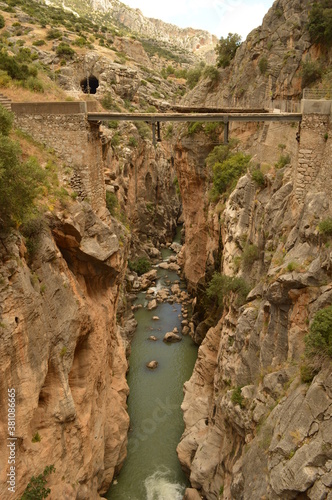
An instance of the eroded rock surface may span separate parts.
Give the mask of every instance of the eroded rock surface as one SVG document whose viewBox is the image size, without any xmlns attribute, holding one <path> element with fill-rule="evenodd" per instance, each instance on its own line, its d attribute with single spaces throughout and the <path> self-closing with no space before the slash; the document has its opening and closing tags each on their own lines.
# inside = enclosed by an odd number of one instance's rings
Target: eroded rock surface
<svg viewBox="0 0 332 500">
<path fill-rule="evenodd" d="M 126 411 L 127 385 L 125 376 L 127 368 L 124 343 L 116 325 L 116 314 L 120 283 L 123 276 L 128 248 L 125 231 L 115 221 L 102 222 L 87 205 L 75 204 L 65 218 L 61 216 L 51 222 L 53 235 L 48 228 L 41 233 L 37 251 L 28 268 L 26 249 L 18 233 L 2 239 L 0 247 L 1 259 L 0 311 L 1 315 L 1 391 L 4 402 L 9 388 L 16 388 L 16 466 L 17 474 L 16 493 L 21 495 L 32 476 L 42 473 L 46 465 L 54 465 L 57 471 L 48 478 L 52 493 L 51 498 L 99 498 L 99 493 L 105 492 L 114 475 L 125 458 L 129 420 Z M 7 498 L 6 474 L 7 470 L 7 427 L 6 423 L 7 405 L 1 405 L 1 474 L 0 497 Z M 120 248 L 118 237 L 127 243 Z"/>
</svg>

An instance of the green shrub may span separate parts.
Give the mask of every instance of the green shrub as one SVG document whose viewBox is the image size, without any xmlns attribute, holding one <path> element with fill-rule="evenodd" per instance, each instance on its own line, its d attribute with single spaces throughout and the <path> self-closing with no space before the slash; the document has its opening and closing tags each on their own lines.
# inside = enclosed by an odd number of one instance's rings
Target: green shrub
<svg viewBox="0 0 332 500">
<path fill-rule="evenodd" d="M 311 383 L 314 377 L 317 373 L 317 372 L 313 367 L 308 364 L 302 364 L 300 368 L 301 381 L 304 383 Z"/>
<path fill-rule="evenodd" d="M 0 133 L 4 136 L 8 136 L 11 130 L 13 124 L 14 118 L 14 114 L 10 112 L 1 105 L 0 106 Z"/>
<path fill-rule="evenodd" d="M 5 19 L 1 14 L 0 16 L 0 29 L 2 29 L 5 25 Z"/>
<path fill-rule="evenodd" d="M 219 79 L 219 74 L 220 76 L 218 69 L 214 66 L 209 65 L 205 67 L 203 71 L 203 77 L 209 79 L 211 82 L 216 83 Z"/>
<path fill-rule="evenodd" d="M 214 196 L 218 195 L 223 194 L 234 189 L 238 180 L 247 170 L 249 162 L 251 157 L 240 152 L 228 156 L 228 158 L 221 163 L 218 162 L 214 164 L 213 169 L 213 186 L 212 191 Z"/>
<path fill-rule="evenodd" d="M 25 80 L 29 75 L 29 69 L 27 65 L 18 63 L 15 58 L 9 55 L 5 52 L 0 52 L 0 69 L 7 72 L 9 76 L 13 79 L 20 80 Z"/>
<path fill-rule="evenodd" d="M 46 223 L 44 219 L 41 215 L 38 214 L 33 216 L 29 219 L 23 223 L 20 229 L 21 232 L 25 238 L 25 243 L 30 260 L 32 258 L 33 258 L 39 246 L 40 240 L 41 235 L 43 230 L 46 226 Z"/>
<path fill-rule="evenodd" d="M 51 492 L 50 488 L 46 488 L 47 478 L 51 473 L 55 472 L 55 468 L 53 464 L 49 466 L 46 466 L 42 474 L 40 474 L 36 477 L 32 476 L 32 477 L 26 488 L 20 500 L 42 500 L 48 497 Z"/>
<path fill-rule="evenodd" d="M 89 44 L 89 43 L 85 37 L 82 36 L 77 38 L 76 39 L 73 43 L 75 45 L 79 47 L 83 47 Z"/>
<path fill-rule="evenodd" d="M 233 390 L 231 397 L 231 400 L 234 405 L 238 405 L 242 408 L 244 408 L 244 397 L 242 396 L 241 387 L 239 386 Z"/>
<path fill-rule="evenodd" d="M 265 185 L 265 179 L 264 175 L 260 169 L 255 169 L 251 172 L 251 176 L 255 183 L 260 187 L 264 187 Z"/>
<path fill-rule="evenodd" d="M 254 262 L 259 259 L 259 251 L 257 246 L 255 245 L 250 244 L 246 244 L 244 248 L 243 254 L 242 257 L 242 267 L 244 271 L 249 271 L 251 268 Z"/>
<path fill-rule="evenodd" d="M 27 80 L 25 86 L 30 90 L 34 92 L 43 93 L 44 93 L 44 88 L 42 83 L 39 79 L 32 76 L 30 76 Z"/>
<path fill-rule="evenodd" d="M 119 122 L 117 121 L 109 121 L 108 124 L 108 128 L 111 129 L 117 129 L 119 125 Z"/>
<path fill-rule="evenodd" d="M 46 174 L 35 159 L 31 158 L 27 161 L 21 162 L 21 151 L 18 144 L 5 135 L 0 134 L 0 228 L 7 229 L 13 226 L 17 226 L 30 219 L 35 211 L 34 202 L 40 192 L 40 188 L 45 182 Z"/>
<path fill-rule="evenodd" d="M 129 138 L 129 142 L 128 143 L 130 147 L 137 147 L 138 143 L 136 138 L 132 136 Z"/>
<path fill-rule="evenodd" d="M 250 290 L 250 288 L 243 278 L 233 277 L 226 276 L 219 273 L 214 273 L 212 278 L 206 290 L 206 296 L 210 299 L 217 302 L 219 306 L 223 305 L 224 298 L 231 292 L 237 294 L 237 305 L 242 305 L 245 301 L 248 294 Z"/>
<path fill-rule="evenodd" d="M 218 137 L 218 131 L 220 131 L 221 124 L 219 123 L 221 122 L 207 122 L 205 125 L 204 129 L 204 133 L 213 140 L 216 141 Z"/>
<path fill-rule="evenodd" d="M 56 49 L 56 52 L 57 56 L 61 57 L 70 58 L 74 58 L 72 57 L 76 54 L 75 52 L 68 44 L 61 42 Z"/>
<path fill-rule="evenodd" d="M 196 86 L 200 79 L 202 74 L 202 69 L 198 67 L 190 70 L 188 70 L 186 78 L 187 82 L 187 86 L 188 85 L 190 89 L 192 89 Z"/>
<path fill-rule="evenodd" d="M 135 272 L 140 276 L 151 270 L 151 266 L 152 267 L 150 262 L 147 258 L 143 257 L 138 259 L 134 261 L 128 261 L 128 266 L 130 270 Z"/>
<path fill-rule="evenodd" d="M 192 122 L 188 124 L 188 128 L 187 133 L 188 136 L 193 135 L 202 131 L 203 129 L 203 124 L 200 122 Z"/>
<path fill-rule="evenodd" d="M 299 269 L 300 265 L 296 262 L 291 261 L 291 262 L 288 263 L 287 268 L 286 266 L 287 271 L 291 272 L 295 271 Z"/>
<path fill-rule="evenodd" d="M 41 441 L 41 437 L 38 431 L 36 432 L 35 432 L 34 436 L 33 436 L 31 441 L 34 443 L 39 442 Z"/>
<path fill-rule="evenodd" d="M 323 220 L 318 224 L 318 230 L 321 235 L 326 236 L 332 236 L 332 220 L 331 218 L 327 218 Z"/>
<path fill-rule="evenodd" d="M 282 8 L 278 8 L 275 10 L 275 14 L 278 19 L 280 19 L 283 15 L 284 13 Z"/>
<path fill-rule="evenodd" d="M 283 153 L 282 156 L 281 154 L 278 161 L 275 165 L 276 168 L 279 169 L 280 169 L 291 163 L 291 158 L 289 154 L 284 155 Z"/>
<path fill-rule="evenodd" d="M 231 61 L 234 57 L 238 48 L 241 44 L 241 37 L 237 34 L 229 33 L 226 38 L 221 37 L 215 48 L 217 56 L 217 66 L 220 67 L 225 68 L 230 65 Z"/>
<path fill-rule="evenodd" d="M 118 206 L 118 200 L 116 194 L 108 191 L 106 191 L 106 206 L 110 213 L 110 214 L 114 216 L 116 212 L 116 210 Z"/>
<path fill-rule="evenodd" d="M 173 124 L 168 124 L 170 125 L 167 125 L 165 136 L 168 139 L 172 137 L 173 135 L 173 133 L 174 129 Z"/>
<path fill-rule="evenodd" d="M 329 47 L 332 45 L 332 6 L 330 0 L 322 0 L 314 2 L 309 13 L 308 31 L 310 35 L 311 41 L 317 44 L 321 44 L 322 46 Z"/>
<path fill-rule="evenodd" d="M 206 160 L 207 167 L 211 170 L 212 170 L 215 164 L 224 162 L 229 156 L 231 151 L 232 145 L 233 144 L 230 144 L 226 145 L 220 145 L 215 147 L 207 157 Z"/>
<path fill-rule="evenodd" d="M 302 82 L 301 84 L 303 89 L 318 81 L 320 81 L 322 77 L 323 69 L 319 62 L 315 61 L 308 61 L 302 63 L 301 76 L 302 74 Z"/>
<path fill-rule="evenodd" d="M 34 41 L 32 45 L 35 46 L 42 46 L 46 44 L 45 40 L 41 39 Z"/>
<path fill-rule="evenodd" d="M 60 357 L 62 358 L 66 355 L 67 351 L 68 350 L 66 346 L 63 346 L 60 352 Z"/>
<path fill-rule="evenodd" d="M 112 111 L 118 111 L 116 112 L 122 111 L 112 97 L 111 93 L 109 92 L 108 92 L 104 94 L 101 101 L 103 108 Z"/>
<path fill-rule="evenodd" d="M 306 355 L 309 357 L 319 356 L 320 355 L 332 357 L 332 306 L 328 307 L 318 311 L 315 315 L 310 327 L 309 334 L 305 337 Z"/>
<path fill-rule="evenodd" d="M 0 70 L 0 87 L 5 87 L 5 88 L 9 86 L 12 80 L 12 79 L 8 74 L 6 71 Z"/>
<path fill-rule="evenodd" d="M 116 134 L 112 137 L 110 142 L 112 147 L 117 147 L 120 143 L 120 141 L 121 137 L 119 133 L 114 133 Z"/>
<path fill-rule="evenodd" d="M 53 40 L 62 38 L 63 34 L 60 30 L 54 29 L 50 29 L 47 33 L 46 38 L 49 40 Z"/>
<path fill-rule="evenodd" d="M 151 129 L 148 124 L 147 124 L 144 122 L 135 122 L 135 125 L 141 138 L 144 139 L 151 137 Z"/>
<path fill-rule="evenodd" d="M 266 57 L 264 55 L 259 61 L 258 66 L 261 73 L 262 74 L 264 75 L 267 71 L 268 67 L 268 61 Z"/>
</svg>

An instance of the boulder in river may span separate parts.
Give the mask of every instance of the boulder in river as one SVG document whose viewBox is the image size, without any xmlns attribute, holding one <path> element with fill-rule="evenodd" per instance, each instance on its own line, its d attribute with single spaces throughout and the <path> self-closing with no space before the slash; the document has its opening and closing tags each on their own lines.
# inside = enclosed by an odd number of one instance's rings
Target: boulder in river
<svg viewBox="0 0 332 500">
<path fill-rule="evenodd" d="M 182 339 L 179 335 L 173 332 L 167 332 L 164 337 L 163 341 L 167 343 L 171 343 L 180 342 Z"/>
<path fill-rule="evenodd" d="M 153 316 L 153 318 L 151 318 L 155 321 L 158 321 L 160 319 L 159 316 Z"/>
<path fill-rule="evenodd" d="M 157 341 L 158 339 L 156 336 L 152 335 L 147 339 L 153 341 Z"/>
<path fill-rule="evenodd" d="M 153 360 L 146 364 L 147 367 L 152 370 L 156 369 L 158 366 L 158 362 L 155 360 Z"/>
<path fill-rule="evenodd" d="M 150 301 L 147 307 L 148 310 L 151 310 L 157 308 L 158 305 L 156 300 L 154 299 L 151 301 Z"/>
</svg>

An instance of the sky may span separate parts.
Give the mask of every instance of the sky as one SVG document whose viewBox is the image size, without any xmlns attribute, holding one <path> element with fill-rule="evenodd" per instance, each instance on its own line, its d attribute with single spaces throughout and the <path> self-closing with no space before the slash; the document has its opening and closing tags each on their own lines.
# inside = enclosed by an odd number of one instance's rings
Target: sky
<svg viewBox="0 0 332 500">
<path fill-rule="evenodd" d="M 133 8 L 139 8 L 145 17 L 154 17 L 183 28 L 190 27 L 206 30 L 220 38 L 221 36 L 226 37 L 228 33 L 239 33 L 244 41 L 250 31 L 260 25 L 264 16 L 272 5 L 274 0 L 122 0 L 123 3 Z"/>
</svg>

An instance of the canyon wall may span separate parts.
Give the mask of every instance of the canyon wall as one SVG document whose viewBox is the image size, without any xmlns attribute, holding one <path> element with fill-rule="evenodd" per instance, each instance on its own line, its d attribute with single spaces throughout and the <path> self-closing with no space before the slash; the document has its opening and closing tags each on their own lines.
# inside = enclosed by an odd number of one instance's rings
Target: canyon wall
<svg viewBox="0 0 332 500">
<path fill-rule="evenodd" d="M 115 134 L 121 134 L 122 142 L 116 146 L 109 146 L 105 157 L 106 171 L 105 169 L 106 191 L 115 195 L 119 205 L 117 211 L 125 217 L 130 226 L 131 236 L 131 251 L 132 255 L 146 256 L 150 258 L 160 257 L 160 246 L 172 242 L 176 229 L 181 211 L 181 202 L 178 191 L 178 182 L 174 162 L 175 151 L 170 141 L 164 140 L 155 147 L 151 143 L 150 138 L 142 139 L 137 128 L 132 124 L 124 124 L 114 131 L 103 129 L 105 140 L 112 144 L 112 139 Z M 130 140 L 137 144 L 134 148 L 130 145 Z M 150 135 L 151 131 L 148 127 L 147 131 Z"/>
<path fill-rule="evenodd" d="M 318 230 L 319 223 L 332 215 L 330 178 L 326 170 L 330 160 L 332 142 L 329 133 L 331 125 L 330 103 L 312 104 L 306 103 L 308 114 L 304 115 L 301 129 L 300 142 L 296 148 L 295 130 L 285 124 L 285 148 L 292 153 L 291 163 L 281 169 L 273 168 L 264 176 L 264 186 L 257 185 L 249 173 L 240 179 L 219 218 L 222 243 L 221 258 L 216 264 L 222 274 L 242 278 L 252 289 L 241 307 L 232 291 L 227 294 L 222 312 L 216 325 L 209 329 L 201 345 L 193 376 L 185 385 L 185 398 L 182 406 L 186 428 L 178 448 L 178 453 L 182 466 L 189 476 L 192 485 L 206 499 L 309 498 L 313 500 L 331 497 L 330 477 L 332 453 L 331 414 L 331 360 L 323 359 L 312 381 L 303 382 L 305 337 L 316 311 L 332 304 L 331 285 L 331 258 L 329 245 Z M 273 158 L 268 129 L 264 134 L 259 130 L 255 139 L 264 143 L 251 143 L 252 152 L 268 151 Z M 195 244 L 186 244 L 186 253 L 196 255 Z M 247 247 L 256 248 L 256 254 L 249 260 Z M 214 231 L 205 214 L 205 231 Z M 198 244 L 202 231 L 198 230 L 193 239 Z M 275 155 L 281 154 L 276 146 Z"/>
<path fill-rule="evenodd" d="M 125 347 L 116 324 L 116 313 L 120 287 L 125 269 L 128 249 L 128 235 L 122 226 L 112 219 L 101 221 L 89 205 L 75 202 L 62 213 L 57 213 L 41 230 L 34 257 L 28 259 L 27 250 L 20 235 L 15 233 L 1 239 L 1 283 L 0 287 L 1 337 L 1 399 L 1 474 L 0 497 L 9 498 L 6 481 L 8 469 L 7 428 L 7 389 L 16 389 L 16 488 L 14 498 L 20 497 L 32 477 L 42 473 L 46 465 L 54 465 L 57 471 L 48 478 L 52 499 L 67 498 L 99 498 L 98 492 L 105 492 L 115 472 L 123 461 L 126 453 L 126 441 L 129 422 L 126 410 L 127 388 Z"/>
</svg>

